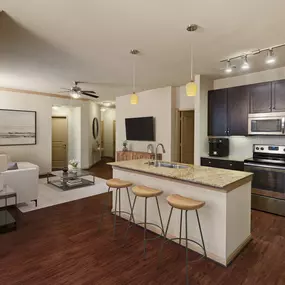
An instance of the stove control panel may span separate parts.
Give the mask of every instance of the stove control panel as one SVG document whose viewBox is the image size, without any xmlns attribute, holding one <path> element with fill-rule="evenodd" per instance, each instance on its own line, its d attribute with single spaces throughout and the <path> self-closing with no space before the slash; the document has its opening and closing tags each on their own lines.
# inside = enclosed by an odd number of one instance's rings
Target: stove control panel
<svg viewBox="0 0 285 285">
<path fill-rule="evenodd" d="M 253 152 L 256 153 L 272 153 L 281 154 L 285 154 L 285 146 L 273 145 L 253 145 Z"/>
</svg>

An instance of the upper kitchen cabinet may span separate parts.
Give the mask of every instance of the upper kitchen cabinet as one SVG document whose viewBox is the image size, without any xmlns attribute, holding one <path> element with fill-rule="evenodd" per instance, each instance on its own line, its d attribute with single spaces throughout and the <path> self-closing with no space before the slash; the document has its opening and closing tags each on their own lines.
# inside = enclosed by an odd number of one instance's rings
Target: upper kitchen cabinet
<svg viewBox="0 0 285 285">
<path fill-rule="evenodd" d="M 227 135 L 227 89 L 222 89 L 218 90 L 213 90 L 208 92 L 208 135 L 211 136 L 223 136 Z"/>
<path fill-rule="evenodd" d="M 285 112 L 285 80 L 281 80 L 273 82 L 272 83 L 272 111 L 275 112 Z"/>
<path fill-rule="evenodd" d="M 248 124 L 249 102 L 249 98 L 246 85 L 240 87 L 228 88 L 228 136 L 237 135 L 248 135 Z"/>
<path fill-rule="evenodd" d="M 266 113 L 271 112 L 272 105 L 271 94 L 271 85 L 272 87 L 271 81 L 267 83 L 254 84 L 249 86 L 248 85 L 248 89 L 250 104 L 250 113 Z"/>
</svg>

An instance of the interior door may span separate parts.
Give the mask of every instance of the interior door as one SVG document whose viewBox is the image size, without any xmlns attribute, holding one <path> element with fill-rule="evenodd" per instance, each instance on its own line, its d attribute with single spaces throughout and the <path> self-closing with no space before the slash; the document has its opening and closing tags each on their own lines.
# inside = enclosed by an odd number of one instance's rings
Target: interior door
<svg viewBox="0 0 285 285">
<path fill-rule="evenodd" d="M 181 157 L 180 161 L 183 163 L 187 163 L 192 164 L 194 163 L 194 111 L 181 111 L 181 141 L 181 145 L 180 143 L 181 148 L 180 153 Z"/>
<path fill-rule="evenodd" d="M 68 135 L 67 122 L 67 118 L 65 117 L 53 117 L 52 120 L 52 168 L 62 168 L 66 166 L 67 166 L 67 145 Z"/>
</svg>

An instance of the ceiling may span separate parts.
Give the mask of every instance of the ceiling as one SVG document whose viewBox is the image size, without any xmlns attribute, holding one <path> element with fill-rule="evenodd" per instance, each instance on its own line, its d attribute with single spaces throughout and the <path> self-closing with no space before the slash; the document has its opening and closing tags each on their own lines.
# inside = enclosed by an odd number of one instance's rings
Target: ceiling
<svg viewBox="0 0 285 285">
<path fill-rule="evenodd" d="M 0 53 L 0 86 L 58 93 L 61 87 L 70 87 L 72 80 L 80 80 L 96 82 L 92 87 L 98 92 L 101 100 L 112 100 L 116 97 L 131 92 L 132 68 L 132 57 L 128 52 L 134 48 L 142 52 L 137 58 L 137 80 L 138 90 L 148 89 L 171 85 L 179 86 L 189 81 L 190 41 L 194 44 L 194 73 L 219 78 L 224 76 L 219 60 L 244 52 L 260 48 L 264 48 L 285 42 L 284 23 L 285 0 L 234 0 L 157 0 L 153 1 L 139 0 L 59 0 L 55 1 L 45 0 L 26 0 L 24 5 L 20 5 L 21 0 L 1 0 L 0 7 L 5 12 L 0 14 L 0 32 L 1 36 Z M 263 70 L 269 67 L 264 64 L 264 54 L 249 59 L 252 65 L 250 72 Z M 277 50 L 278 62 L 275 67 L 285 66 L 285 47 Z M 195 22 L 201 28 L 193 35 L 186 31 L 186 26 Z M 233 75 L 245 73 L 236 70 Z"/>
</svg>

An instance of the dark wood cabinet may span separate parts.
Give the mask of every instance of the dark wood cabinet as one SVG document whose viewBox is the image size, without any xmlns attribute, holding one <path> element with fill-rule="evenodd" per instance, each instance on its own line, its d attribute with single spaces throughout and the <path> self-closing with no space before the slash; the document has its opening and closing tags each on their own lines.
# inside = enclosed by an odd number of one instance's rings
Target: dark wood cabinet
<svg viewBox="0 0 285 285">
<path fill-rule="evenodd" d="M 241 135 L 248 135 L 248 123 L 249 103 L 249 99 L 246 85 L 240 87 L 228 88 L 228 96 L 227 100 L 228 104 L 228 114 L 227 118 L 228 122 L 228 136 Z"/>
<path fill-rule="evenodd" d="M 272 82 L 272 112 L 285 112 L 285 80 L 278 80 L 280 81 L 276 81 Z"/>
<path fill-rule="evenodd" d="M 241 161 L 236 161 L 223 159 L 209 158 L 201 157 L 201 166 L 205 166 L 219 168 L 234 170 L 240 171 L 244 171 L 244 163 Z"/>
<path fill-rule="evenodd" d="M 227 122 L 227 89 L 222 89 L 218 90 L 215 90 L 209 91 L 208 96 L 208 135 L 211 136 L 223 136 L 227 135 L 227 127 L 228 129 Z"/>
<path fill-rule="evenodd" d="M 272 105 L 271 94 L 271 89 L 272 85 L 270 81 L 266 83 L 262 83 L 250 85 L 249 84 L 248 88 L 250 103 L 250 113 L 266 113 L 271 112 Z"/>
</svg>

